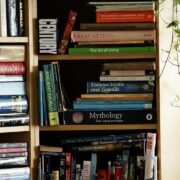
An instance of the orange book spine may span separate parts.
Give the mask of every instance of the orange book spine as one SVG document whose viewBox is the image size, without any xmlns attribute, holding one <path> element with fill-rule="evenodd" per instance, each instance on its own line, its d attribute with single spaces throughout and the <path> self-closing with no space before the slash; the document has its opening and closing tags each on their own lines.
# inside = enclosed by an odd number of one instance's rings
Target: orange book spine
<svg viewBox="0 0 180 180">
<path fill-rule="evenodd" d="M 113 11 L 107 12 L 109 11 L 101 12 L 96 12 L 96 23 L 100 23 L 117 22 L 154 22 L 155 20 L 154 11 L 152 10 L 150 11 Z"/>
</svg>

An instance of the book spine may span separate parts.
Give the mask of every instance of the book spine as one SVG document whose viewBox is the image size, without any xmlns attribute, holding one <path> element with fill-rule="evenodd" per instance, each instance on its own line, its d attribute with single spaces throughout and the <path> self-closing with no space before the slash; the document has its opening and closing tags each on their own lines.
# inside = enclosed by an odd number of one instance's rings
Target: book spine
<svg viewBox="0 0 180 180">
<path fill-rule="evenodd" d="M 18 7 L 17 7 L 18 5 L 17 0 L 6 0 L 7 14 L 7 35 L 10 36 L 18 36 Z"/>
<path fill-rule="evenodd" d="M 0 74 L 3 75 L 25 75 L 26 73 L 26 66 L 24 62 L 0 62 Z"/>
<path fill-rule="evenodd" d="M 121 179 L 124 180 L 128 180 L 128 176 L 129 172 L 128 173 L 129 165 L 129 150 L 123 150 L 122 153 L 122 159 L 123 163 L 122 168 L 122 175 Z"/>
<path fill-rule="evenodd" d="M 145 82 L 141 81 L 137 82 L 132 82 L 134 81 L 129 82 L 123 81 L 125 82 L 112 82 L 108 81 L 110 82 L 87 82 L 87 93 L 90 94 L 95 94 L 99 93 L 104 94 L 109 94 L 126 93 L 147 93 L 154 92 L 154 85 L 149 83 L 150 82 Z"/>
<path fill-rule="evenodd" d="M 148 46 L 146 47 L 101 47 L 103 48 L 99 47 L 93 47 L 89 48 L 84 47 L 80 48 L 81 47 L 75 48 L 69 48 L 68 51 L 69 49 L 69 54 L 102 54 L 119 53 L 130 53 L 147 52 L 155 52 L 156 49 L 155 46 Z"/>
<path fill-rule="evenodd" d="M 24 175 L 16 175 L 1 177 L 0 180 L 5 180 L 9 179 L 18 180 L 25 180 L 30 179 L 30 174 L 26 174 Z"/>
<path fill-rule="evenodd" d="M 0 153 L 0 157 L 2 158 L 13 157 L 19 157 L 28 156 L 28 152 L 18 152 L 20 153 L 16 152 L 18 153 Z"/>
<path fill-rule="evenodd" d="M 5 37 L 7 36 L 7 13 L 6 10 L 7 12 L 6 8 L 7 10 L 6 5 L 6 0 L 1 0 L 0 3 L 0 36 Z"/>
<path fill-rule="evenodd" d="M 81 165 L 80 164 L 76 164 L 76 175 L 75 180 L 80 180 L 81 172 Z"/>
<path fill-rule="evenodd" d="M 137 76 L 114 76 L 104 75 L 100 75 L 99 80 L 102 81 L 153 81 L 155 80 L 155 76 L 153 75 Z"/>
<path fill-rule="evenodd" d="M 96 180 L 96 175 L 97 161 L 97 154 L 95 153 L 91 153 L 91 162 L 90 175 L 90 180 Z"/>
<path fill-rule="evenodd" d="M 39 77 L 39 122 L 40 126 L 43 126 L 44 125 L 43 121 L 44 117 L 43 116 L 43 92 L 42 94 L 43 88 L 43 71 L 39 71 L 38 73 Z"/>
<path fill-rule="evenodd" d="M 58 53 L 61 54 L 65 54 L 66 48 L 67 50 L 68 42 L 69 41 L 71 36 L 71 32 L 74 26 L 77 15 L 77 12 L 73 10 L 70 10 L 68 18 L 64 32 L 59 46 Z"/>
<path fill-rule="evenodd" d="M 90 179 L 90 175 L 91 171 L 90 173 L 91 167 L 91 161 L 83 161 L 83 176 L 82 180 L 92 180 Z"/>
<path fill-rule="evenodd" d="M 66 180 L 71 180 L 71 153 L 66 153 Z"/>
<path fill-rule="evenodd" d="M 149 110 L 125 110 L 115 111 L 117 110 L 111 111 L 101 111 L 103 110 L 95 111 L 89 111 L 91 110 L 83 111 L 70 111 L 64 112 L 64 120 L 65 124 L 115 124 L 113 123 L 122 124 L 131 124 L 131 123 L 135 124 L 139 124 L 144 123 L 142 124 L 155 123 L 156 121 L 155 110 L 151 109 Z"/>
<path fill-rule="evenodd" d="M 0 176 L 4 177 L 7 176 L 15 176 L 27 174 L 29 175 L 30 173 L 30 168 L 28 167 L 21 167 L 17 168 L 14 168 L 0 169 Z"/>
<path fill-rule="evenodd" d="M 72 42 L 89 42 L 87 41 L 94 42 L 92 41 L 98 42 L 103 41 L 110 42 L 115 41 L 113 42 L 122 41 L 134 41 L 138 40 L 139 41 L 144 40 L 142 41 L 149 40 L 155 40 L 156 38 L 155 30 L 147 30 L 143 31 L 72 31 L 71 34 L 71 38 Z"/>
<path fill-rule="evenodd" d="M 149 11 L 110 11 L 100 12 L 96 12 L 96 22 L 99 23 L 117 22 L 153 22 L 155 21 L 154 12 L 153 10 Z"/>
<path fill-rule="evenodd" d="M 0 96 L 0 113 L 27 113 L 28 109 L 28 104 L 27 97 L 25 96 Z"/>
<path fill-rule="evenodd" d="M 120 180 L 122 175 L 122 167 L 120 166 L 115 166 L 115 175 L 114 180 Z"/>
<path fill-rule="evenodd" d="M 103 31 L 110 30 L 122 30 L 120 31 L 126 30 L 124 31 L 131 30 L 154 30 L 155 28 L 155 23 L 80 23 L 80 30 L 87 31 L 92 31 L 92 30 L 96 31 L 101 30 L 99 31 L 105 30 Z"/>
<path fill-rule="evenodd" d="M 24 36 L 24 0 L 18 0 L 18 36 Z"/>
<path fill-rule="evenodd" d="M 13 147 L 11 148 L 2 148 L 0 149 L 0 153 L 6 153 L 19 152 L 26 152 L 27 151 L 27 147 Z"/>
<path fill-rule="evenodd" d="M 0 75 L 0 82 L 21 82 L 25 81 L 25 76 L 21 75 Z"/>
<path fill-rule="evenodd" d="M 48 66 L 50 65 L 43 65 L 43 70 L 45 82 L 45 90 L 47 102 L 48 112 L 49 121 L 50 125 L 59 125 L 59 119 L 57 110 L 56 105 L 54 99 L 53 87 L 51 77 L 54 74 L 50 74 L 49 68 Z"/>
<path fill-rule="evenodd" d="M 59 171 L 57 171 L 53 170 L 52 172 L 52 176 L 53 180 L 59 180 Z"/>
<path fill-rule="evenodd" d="M 57 54 L 58 49 L 57 45 L 58 41 L 58 19 L 39 19 L 38 22 L 38 28 L 39 46 L 39 54 Z"/>
<path fill-rule="evenodd" d="M 6 148 L 19 147 L 27 147 L 27 143 L 25 142 L 21 142 L 23 143 L 0 143 L 0 148 Z"/>
<path fill-rule="evenodd" d="M 62 180 L 66 180 L 66 160 L 65 156 L 60 156 L 59 170 L 60 173 L 58 174 L 60 174 L 59 179 Z"/>
</svg>

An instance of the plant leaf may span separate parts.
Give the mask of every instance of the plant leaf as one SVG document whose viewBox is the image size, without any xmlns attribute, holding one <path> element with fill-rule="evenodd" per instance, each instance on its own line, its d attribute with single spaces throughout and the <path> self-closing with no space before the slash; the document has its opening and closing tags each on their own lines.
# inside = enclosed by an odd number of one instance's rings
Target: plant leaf
<svg viewBox="0 0 180 180">
<path fill-rule="evenodd" d="M 173 20 L 172 22 L 168 24 L 167 28 L 173 27 L 177 27 L 179 23 L 179 21 L 177 20 Z M 179 1 L 180 1 L 180 0 L 179 0 Z"/>
</svg>

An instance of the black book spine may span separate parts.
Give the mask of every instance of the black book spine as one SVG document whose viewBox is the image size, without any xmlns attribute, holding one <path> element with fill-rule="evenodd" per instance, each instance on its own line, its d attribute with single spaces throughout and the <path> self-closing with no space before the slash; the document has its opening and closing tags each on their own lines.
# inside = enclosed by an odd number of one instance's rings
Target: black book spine
<svg viewBox="0 0 180 180">
<path fill-rule="evenodd" d="M 18 0 L 18 35 L 20 36 L 24 36 L 24 0 Z"/>
<path fill-rule="evenodd" d="M 8 0 L 6 1 L 7 13 L 7 35 L 10 36 L 18 36 L 18 7 L 17 9 L 18 4 L 18 0 Z"/>
</svg>

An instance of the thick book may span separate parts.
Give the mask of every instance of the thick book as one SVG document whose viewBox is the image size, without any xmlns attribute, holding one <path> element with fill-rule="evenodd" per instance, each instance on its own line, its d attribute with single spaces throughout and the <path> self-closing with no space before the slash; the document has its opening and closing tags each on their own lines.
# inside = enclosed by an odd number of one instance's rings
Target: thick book
<svg viewBox="0 0 180 180">
<path fill-rule="evenodd" d="M 118 47 L 118 44 L 117 47 L 111 47 L 111 45 L 108 46 L 110 47 L 83 47 L 69 48 L 68 50 L 69 54 L 108 54 L 125 53 L 139 53 L 150 52 L 154 52 L 156 51 L 156 47 L 154 46 L 147 46 L 141 47 L 142 46 L 137 47 L 139 46 L 134 47 L 128 46 L 130 47 Z"/>
<path fill-rule="evenodd" d="M 0 83 L 5 82 L 21 82 L 25 81 L 25 76 L 23 75 L 1 75 L 0 73 Z"/>
<path fill-rule="evenodd" d="M 48 111 L 49 123 L 51 125 L 59 125 L 59 121 L 57 105 L 55 96 L 55 92 L 54 90 L 55 88 L 53 76 L 54 73 L 53 72 L 52 64 L 44 64 L 43 67 L 43 71 L 45 86 L 45 93 L 47 101 L 47 107 Z"/>
<path fill-rule="evenodd" d="M 58 19 L 40 18 L 42 19 L 38 19 L 38 38 L 39 46 L 38 53 L 41 54 L 57 54 L 58 52 Z"/>
<path fill-rule="evenodd" d="M 0 153 L 6 153 L 19 152 L 26 152 L 27 151 L 27 147 L 13 147 L 11 148 L 2 148 L 0 149 Z"/>
<path fill-rule="evenodd" d="M 26 67 L 25 62 L 0 62 L 0 74 L 3 75 L 25 75 L 26 71 Z"/>
<path fill-rule="evenodd" d="M 79 111 L 73 110 L 64 112 L 64 124 L 70 125 L 75 124 L 79 125 L 80 124 L 145 124 L 156 123 L 156 110 L 154 109 L 151 109 L 147 110 L 83 110 Z"/>
<path fill-rule="evenodd" d="M 65 54 L 68 44 L 69 41 L 71 36 L 71 32 L 74 26 L 77 15 L 77 12 L 74 10 L 70 10 L 69 15 L 67 20 L 65 29 L 60 43 L 58 51 L 59 54 Z"/>
<path fill-rule="evenodd" d="M 39 147 L 40 152 L 62 152 L 63 151 L 62 147 L 49 146 L 41 145 L 40 144 L 40 149 Z"/>
<path fill-rule="evenodd" d="M 103 41 L 116 41 L 114 42 L 121 41 L 133 41 L 140 40 L 144 41 L 151 40 L 155 40 L 156 38 L 156 34 L 155 30 L 138 30 L 134 31 L 72 31 L 71 34 L 71 38 L 72 42 L 85 42 L 92 41 L 90 42 L 96 41 L 94 42 Z"/>
<path fill-rule="evenodd" d="M 12 176 L 25 175 L 29 175 L 30 173 L 30 168 L 28 167 L 20 167 L 16 168 L 8 168 L 0 169 L 0 176 L 4 177 L 5 176 Z"/>
<path fill-rule="evenodd" d="M 10 36 L 18 36 L 18 0 L 6 0 L 7 16 L 7 35 Z"/>
<path fill-rule="evenodd" d="M 147 11 L 121 11 L 115 10 L 117 11 L 96 11 L 96 22 L 99 23 L 100 23 L 119 22 L 117 23 L 121 22 L 153 22 L 155 21 L 155 17 L 154 12 L 153 10 Z"/>
<path fill-rule="evenodd" d="M 0 45 L 0 61 L 3 62 L 10 62 L 8 61 L 14 62 L 18 62 L 25 61 L 25 46 L 23 45 Z"/>
<path fill-rule="evenodd" d="M 17 142 L 13 143 L 0 143 L 0 148 L 6 148 L 19 147 L 27 147 L 27 143 L 25 142 Z"/>
<path fill-rule="evenodd" d="M 26 95 L 26 84 L 23 80 L 22 82 L 1 82 L 0 85 L 0 90 L 1 88 L 0 92 L 0 96 L 9 95 Z"/>
<path fill-rule="evenodd" d="M 93 81 L 88 81 L 87 84 L 87 93 L 90 94 L 109 94 L 126 93 L 150 93 L 154 92 L 154 84 L 147 81 L 129 81 L 131 82 L 126 81 L 120 82 L 122 81 L 116 82 L 118 81 L 113 82 L 109 81 L 97 81 L 91 82 Z"/>
<path fill-rule="evenodd" d="M 28 165 L 28 159 L 25 155 L 25 157 L 12 157 L 8 158 L 10 157 L 6 158 L 0 158 L 0 166 L 1 168 L 8 167 L 19 166 L 23 166 Z"/>
<path fill-rule="evenodd" d="M 93 30 L 98 31 L 98 30 L 100 31 L 105 30 L 103 31 L 112 30 L 130 31 L 135 30 L 154 30 L 155 28 L 155 23 L 147 22 L 149 23 L 80 23 L 80 30 L 87 31 L 91 31 Z"/>
</svg>

